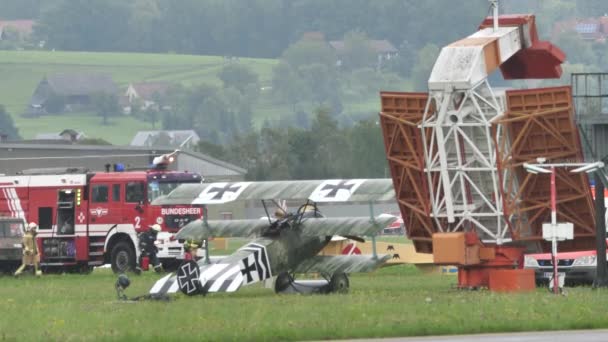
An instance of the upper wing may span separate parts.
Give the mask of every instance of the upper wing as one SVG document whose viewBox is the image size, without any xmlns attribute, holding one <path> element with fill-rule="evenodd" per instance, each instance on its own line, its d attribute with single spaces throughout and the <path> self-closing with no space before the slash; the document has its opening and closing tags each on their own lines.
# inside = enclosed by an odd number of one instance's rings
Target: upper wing
<svg viewBox="0 0 608 342">
<path fill-rule="evenodd" d="M 377 201 L 388 201 L 395 197 L 392 179 L 354 179 L 348 180 L 336 179 L 331 180 L 280 181 L 219 183 L 185 184 L 181 185 L 170 193 L 155 200 L 154 205 L 218 204 L 226 203 L 236 200 L 259 200 L 268 199 L 301 200 L 309 199 L 315 202 Z"/>
<path fill-rule="evenodd" d="M 371 272 L 383 264 L 390 259 L 391 255 L 380 255 L 376 258 L 366 255 L 339 255 L 337 256 L 317 256 L 305 260 L 296 267 L 294 271 L 296 273 L 322 273 L 329 274 L 344 273 L 367 272 Z"/>
<path fill-rule="evenodd" d="M 343 235 L 365 236 L 374 235 L 379 231 L 395 221 L 397 217 L 390 215 L 381 215 L 372 220 L 366 217 L 342 218 L 309 218 L 303 219 L 297 227 L 303 236 L 320 236 Z M 204 221 L 199 219 L 188 224 L 179 231 L 176 235 L 176 239 L 193 239 L 199 241 L 206 238 L 213 237 L 249 237 L 255 235 L 259 235 L 270 225 L 267 220 L 209 220 L 206 225 Z"/>
</svg>

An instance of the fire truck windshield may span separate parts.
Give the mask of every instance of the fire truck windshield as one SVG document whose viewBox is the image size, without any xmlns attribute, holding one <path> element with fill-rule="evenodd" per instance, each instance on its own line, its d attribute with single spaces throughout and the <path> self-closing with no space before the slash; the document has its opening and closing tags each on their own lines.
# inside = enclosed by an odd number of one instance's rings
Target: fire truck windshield
<svg viewBox="0 0 608 342">
<path fill-rule="evenodd" d="M 5 222 L 0 222 L 0 238 L 2 237 L 15 238 L 22 237 L 23 235 L 23 224 L 21 223 Z"/>
<path fill-rule="evenodd" d="M 150 181 L 148 184 L 148 188 L 147 192 L 148 196 L 148 202 L 151 202 L 158 198 L 158 197 L 163 196 L 168 194 L 180 185 L 186 183 L 194 183 L 191 181 L 186 182 L 182 181 L 164 181 L 160 182 L 156 181 Z"/>
</svg>

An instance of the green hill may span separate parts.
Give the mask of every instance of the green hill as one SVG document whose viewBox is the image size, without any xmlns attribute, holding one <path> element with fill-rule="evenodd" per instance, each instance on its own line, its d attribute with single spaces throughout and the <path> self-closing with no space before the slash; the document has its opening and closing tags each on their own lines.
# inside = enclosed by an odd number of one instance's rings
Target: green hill
<svg viewBox="0 0 608 342">
<path fill-rule="evenodd" d="M 12 115 L 22 137 L 29 140 L 39 133 L 59 132 L 67 128 L 83 131 L 89 138 L 102 138 L 114 144 L 128 144 L 137 131 L 153 129 L 150 124 L 129 116 L 124 116 L 112 118 L 109 126 L 101 126 L 101 118 L 92 113 L 71 113 L 44 116 L 37 118 L 27 118 L 22 116 L 37 85 L 44 76 L 52 73 L 86 71 L 109 73 L 122 90 L 126 90 L 129 83 L 145 81 L 167 81 L 189 85 L 205 83 L 221 85 L 217 75 L 226 62 L 224 57 L 165 54 L 66 52 L 51 51 L 0 51 L 0 101 Z M 404 90 L 412 88 L 408 80 L 401 83 L 367 85 L 370 93 L 363 96 L 357 94 L 343 99 L 343 113 L 352 117 L 371 116 L 378 112 L 380 106 L 378 94 L 379 89 L 392 90 Z M 273 91 L 261 91 L 260 97 L 253 107 L 253 124 L 260 127 L 266 119 L 273 120 L 279 119 L 281 115 L 294 115 L 291 106 L 277 104 L 273 97 Z M 271 85 L 272 69 L 279 61 L 271 59 L 256 59 L 240 58 L 239 63 L 246 65 L 258 74 L 261 86 L 267 87 Z M 297 108 L 310 112 L 316 108 L 317 104 L 311 103 L 300 103 Z"/>
<path fill-rule="evenodd" d="M 58 72 L 91 71 L 108 73 L 122 89 L 126 89 L 127 85 L 132 82 L 165 80 L 183 84 L 214 83 L 220 82 L 216 75 L 225 63 L 224 57 L 162 54 L 63 52 L 51 51 L 0 51 L 0 104 L 4 104 L 13 117 L 22 137 L 33 138 L 37 133 L 58 132 L 66 128 L 81 130 L 91 137 L 101 137 L 115 144 L 127 144 L 138 130 L 151 129 L 151 125 L 128 116 L 112 119 L 112 125 L 108 127 L 100 126 L 100 118 L 90 113 L 83 113 L 49 116 L 34 119 L 21 117 L 38 83 L 45 75 Z M 277 60 L 240 58 L 239 62 L 247 65 L 257 72 L 263 85 L 269 83 L 272 68 Z"/>
</svg>

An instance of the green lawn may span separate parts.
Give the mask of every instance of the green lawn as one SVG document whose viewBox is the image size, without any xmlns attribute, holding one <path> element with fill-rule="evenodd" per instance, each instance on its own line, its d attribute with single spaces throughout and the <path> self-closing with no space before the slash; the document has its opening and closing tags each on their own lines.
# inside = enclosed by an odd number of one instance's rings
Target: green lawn
<svg viewBox="0 0 608 342">
<path fill-rule="evenodd" d="M 158 54 L 104 53 L 37 51 L 0 51 L 0 101 L 12 115 L 23 138 L 32 138 L 38 133 L 58 132 L 66 128 L 71 128 L 84 131 L 89 137 L 100 137 L 116 144 L 128 143 L 137 131 L 152 128 L 150 124 L 128 117 L 113 119 L 110 128 L 99 130 L 100 118 L 94 116 L 80 113 L 72 115 L 57 115 L 34 119 L 21 117 L 37 84 L 45 75 L 60 72 L 94 71 L 110 74 L 115 82 L 124 90 L 132 82 L 164 80 L 187 85 L 204 83 L 219 84 L 217 73 L 225 64 L 224 57 Z M 260 76 L 261 84 L 268 84 L 271 77 L 271 71 L 276 61 L 268 59 L 253 59 L 241 58 L 240 62 L 249 66 Z"/>
<path fill-rule="evenodd" d="M 108 269 L 94 271 L 91 275 L 46 275 L 39 279 L 28 277 L 17 279 L 8 276 L 0 277 L 0 339 L 5 340 L 230 340 L 317 340 L 326 339 L 472 333 L 511 331 L 608 328 L 608 292 L 584 287 L 568 289 L 567 296 L 554 296 L 544 289 L 525 294 L 503 294 L 484 291 L 461 291 L 453 288 L 457 277 L 446 275 L 426 275 L 409 266 L 394 266 L 369 274 L 351 276 L 351 292 L 346 295 L 275 295 L 271 290 L 258 287 L 249 287 L 233 294 L 218 294 L 189 298 L 178 294 L 173 302 L 150 302 L 124 303 L 116 300 L 113 285 L 116 278 Z M 126 291 L 129 296 L 145 294 L 158 277 L 150 271 L 140 277 L 131 276 L 132 286 Z"/>
<path fill-rule="evenodd" d="M 89 138 L 102 138 L 114 144 L 127 144 L 137 131 L 153 129 L 150 124 L 130 117 L 112 118 L 112 124 L 106 127 L 100 126 L 101 119 L 91 114 L 81 113 L 48 116 L 34 119 L 21 116 L 27 106 L 31 96 L 40 80 L 46 75 L 61 72 L 95 71 L 110 74 L 115 82 L 124 90 L 129 83 L 145 81 L 168 81 L 188 86 L 201 83 L 220 84 L 217 74 L 226 63 L 223 57 L 163 54 L 66 52 L 52 51 L 0 51 L 0 101 L 12 115 L 21 136 L 28 139 L 34 137 L 39 133 L 59 132 L 64 129 L 70 128 L 85 132 Z M 274 121 L 286 116 L 290 117 L 294 115 L 291 106 L 278 104 L 270 89 L 262 91 L 259 101 L 254 106 L 253 120 L 256 127 L 260 127 L 266 119 Z M 344 112 L 355 117 L 375 115 L 379 110 L 379 98 L 375 91 L 367 98 L 355 98 L 344 104 Z M 270 59 L 256 59 L 240 58 L 239 62 L 248 66 L 259 75 L 262 87 L 270 86 L 272 75 L 272 69 L 278 61 Z M 301 103 L 298 108 L 311 112 L 315 108 L 315 104 Z M 409 84 L 405 83 L 402 90 L 408 89 Z"/>
<path fill-rule="evenodd" d="M 48 133 L 55 132 L 60 132 L 66 128 L 73 128 L 84 132 L 88 137 L 93 138 L 100 137 L 114 144 L 121 145 L 128 145 L 138 130 L 149 130 L 153 129 L 151 124 L 143 122 L 132 117 L 127 116 L 110 118 L 108 125 L 102 126 L 102 118 L 91 113 L 71 113 L 63 115 L 51 115 L 33 119 L 22 119 L 18 121 L 20 132 L 25 138 L 29 136 L 23 133 L 31 132 L 31 138 L 38 132 L 44 132 Z"/>
</svg>

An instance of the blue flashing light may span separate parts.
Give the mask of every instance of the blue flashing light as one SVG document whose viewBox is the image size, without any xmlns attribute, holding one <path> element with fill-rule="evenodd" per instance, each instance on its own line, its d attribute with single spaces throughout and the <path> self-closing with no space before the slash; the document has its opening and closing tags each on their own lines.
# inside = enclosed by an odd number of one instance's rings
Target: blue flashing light
<svg viewBox="0 0 608 342">
<path fill-rule="evenodd" d="M 117 172 L 121 172 L 125 171 L 125 165 L 121 163 L 116 163 L 114 167 L 114 171 Z"/>
</svg>

